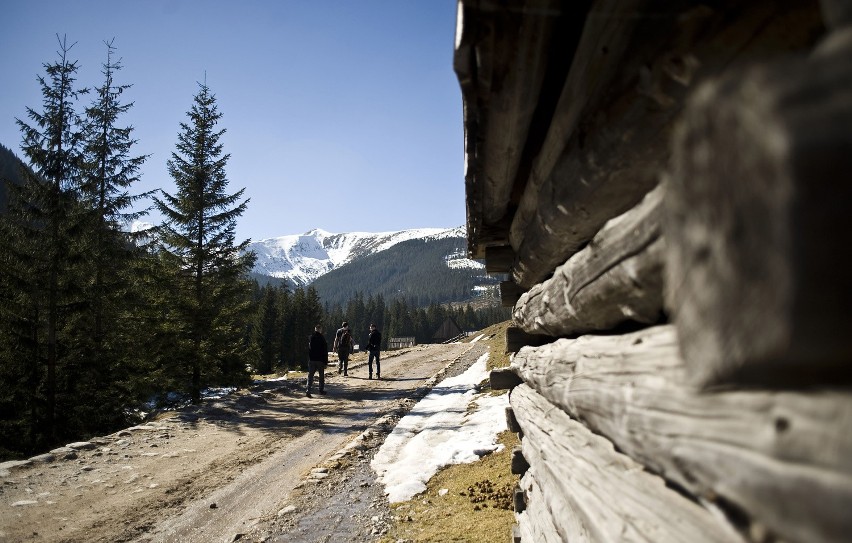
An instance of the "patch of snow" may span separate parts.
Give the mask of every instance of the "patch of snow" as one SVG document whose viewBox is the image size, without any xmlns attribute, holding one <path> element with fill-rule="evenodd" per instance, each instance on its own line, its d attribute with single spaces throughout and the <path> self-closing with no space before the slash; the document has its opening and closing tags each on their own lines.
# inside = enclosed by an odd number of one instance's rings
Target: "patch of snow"
<svg viewBox="0 0 852 543">
<path fill-rule="evenodd" d="M 501 450 L 503 446 L 497 443 L 497 434 L 506 430 L 505 409 L 508 404 L 508 393 L 497 396 L 478 393 L 478 385 L 488 377 L 486 366 L 488 354 L 484 354 L 463 374 L 445 380 L 439 384 L 411 410 L 409 414 L 402 418 L 376 454 L 371 464 L 391 503 L 405 501 L 425 490 L 427 482 L 438 470 L 446 465 L 476 461 L 484 454 Z M 476 407 L 472 413 L 467 410 L 472 403 Z"/>
<path fill-rule="evenodd" d="M 254 380 L 254 384 L 258 384 L 272 382 L 277 382 L 286 381 L 287 379 L 286 374 L 285 376 L 277 377 L 266 379 L 258 380 Z"/>
<path fill-rule="evenodd" d="M 134 220 L 130 226 L 130 231 L 134 233 L 136 232 L 145 231 L 150 229 L 154 227 L 153 223 L 138 220 Z"/>
<path fill-rule="evenodd" d="M 445 260 L 448 268 L 453 269 L 476 269 L 478 270 L 485 269 L 485 264 L 468 258 L 463 254 L 455 253 L 447 256 Z"/>
<path fill-rule="evenodd" d="M 467 259 L 447 261 L 448 268 L 453 269 L 484 269 L 485 265 L 481 263 L 474 260 Z"/>
<path fill-rule="evenodd" d="M 233 393 L 238 389 L 235 387 L 221 387 L 217 388 L 208 388 L 201 391 L 201 397 L 204 399 L 222 399 L 226 396 Z"/>
</svg>

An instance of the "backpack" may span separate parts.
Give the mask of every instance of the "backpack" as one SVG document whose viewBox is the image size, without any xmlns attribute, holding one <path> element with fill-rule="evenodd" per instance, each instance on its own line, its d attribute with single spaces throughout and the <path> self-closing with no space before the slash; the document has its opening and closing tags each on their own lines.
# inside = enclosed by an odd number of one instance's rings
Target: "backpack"
<svg viewBox="0 0 852 543">
<path fill-rule="evenodd" d="M 338 345 L 338 350 L 341 352 L 346 352 L 348 353 L 351 347 L 351 334 L 349 330 L 344 330 L 341 336 L 340 341 Z"/>
</svg>

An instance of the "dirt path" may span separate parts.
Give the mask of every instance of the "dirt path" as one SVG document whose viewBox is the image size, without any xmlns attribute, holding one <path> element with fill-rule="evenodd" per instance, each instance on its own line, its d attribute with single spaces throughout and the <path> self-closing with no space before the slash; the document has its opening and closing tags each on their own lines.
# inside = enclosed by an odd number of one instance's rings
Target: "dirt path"
<svg viewBox="0 0 852 543">
<path fill-rule="evenodd" d="M 379 489 L 373 488 L 364 450 L 380 443 L 383 429 L 413 405 L 411 398 L 425 393 L 438 373 L 454 361 L 466 368 L 482 349 L 468 344 L 422 346 L 382 361 L 382 381 L 368 380 L 366 365 L 356 363 L 347 379 L 329 370 L 326 387 L 329 395 L 304 397 L 303 382 L 274 382 L 158 418 L 149 423 L 50 454 L 54 458 L 0 472 L 0 542 L 37 541 L 146 541 L 286 541 L 354 540 L 377 531 L 375 515 L 365 517 L 367 507 L 380 498 Z M 363 523 L 344 530 L 323 528 L 327 523 L 314 520 L 320 510 L 346 521 L 361 516 Z"/>
</svg>

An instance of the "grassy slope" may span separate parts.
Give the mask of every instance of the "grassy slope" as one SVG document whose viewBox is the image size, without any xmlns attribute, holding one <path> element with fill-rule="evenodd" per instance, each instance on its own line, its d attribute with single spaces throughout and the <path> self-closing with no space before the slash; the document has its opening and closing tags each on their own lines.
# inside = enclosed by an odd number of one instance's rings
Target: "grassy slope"
<svg viewBox="0 0 852 543">
<path fill-rule="evenodd" d="M 498 436 L 505 447 L 501 452 L 489 455 L 474 463 L 449 466 L 434 476 L 427 485 L 427 490 L 407 502 L 392 505 L 396 519 L 389 532 L 380 540 L 384 543 L 393 543 L 399 540 L 422 542 L 454 541 L 459 542 L 489 542 L 510 540 L 511 528 L 515 521 L 512 506 L 512 493 L 518 478 L 510 472 L 510 451 L 519 443 L 516 435 L 508 431 Z M 489 369 L 506 366 L 510 362 L 505 350 L 505 331 L 510 323 L 504 322 L 481 331 L 488 338 L 482 339 L 489 347 L 491 354 L 488 364 Z M 438 495 L 441 488 L 449 491 L 443 496 Z M 487 380 L 482 389 L 488 390 Z"/>
</svg>

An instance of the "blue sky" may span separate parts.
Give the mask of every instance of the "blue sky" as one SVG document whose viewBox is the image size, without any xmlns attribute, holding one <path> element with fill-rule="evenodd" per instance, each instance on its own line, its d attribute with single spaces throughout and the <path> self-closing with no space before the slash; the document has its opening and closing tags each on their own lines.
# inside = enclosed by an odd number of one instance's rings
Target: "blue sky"
<svg viewBox="0 0 852 543">
<path fill-rule="evenodd" d="M 401 230 L 410 228 L 459 226 L 465 223 L 462 97 L 452 67 L 456 0 L 238 0 L 32 1 L 3 2 L 4 28 L 0 35 L 0 64 L 4 81 L 0 97 L 0 142 L 20 155 L 20 135 L 14 117 L 25 118 L 25 107 L 41 110 L 41 93 L 35 77 L 45 74 L 42 65 L 57 60 L 56 33 L 76 43 L 69 56 L 79 61 L 78 83 L 83 86 L 101 85 L 100 69 L 107 56 L 104 41 L 113 38 L 123 65 L 116 82 L 134 85 L 124 100 L 136 103 L 121 124 L 135 126 L 136 154 L 149 154 L 137 192 L 159 188 L 175 192 L 165 167 L 204 73 L 222 113 L 223 145 L 231 157 L 227 171 L 232 192 L 244 187 L 251 203 L 238 224 L 238 238 L 260 239 L 321 228 L 332 232 Z M 82 112 L 89 99 L 85 96 L 77 111 Z M 153 214 L 147 220 L 157 223 L 161 219 Z"/>
</svg>

